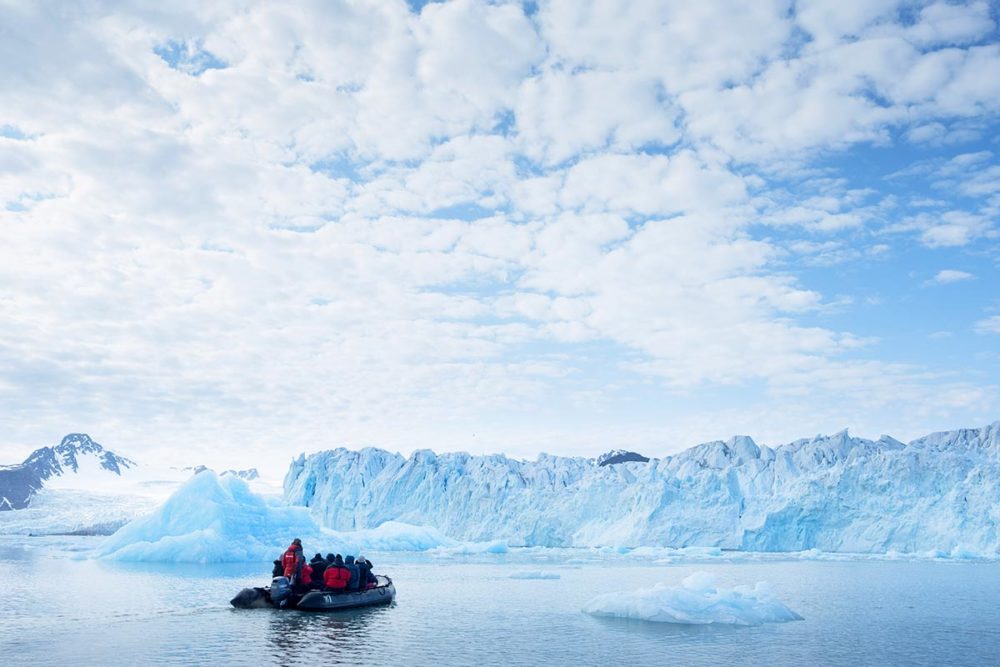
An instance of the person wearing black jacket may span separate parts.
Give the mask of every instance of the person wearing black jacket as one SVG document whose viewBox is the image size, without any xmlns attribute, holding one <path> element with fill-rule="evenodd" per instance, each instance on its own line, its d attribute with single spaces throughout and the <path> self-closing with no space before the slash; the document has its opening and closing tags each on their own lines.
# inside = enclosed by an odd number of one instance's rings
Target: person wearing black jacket
<svg viewBox="0 0 1000 667">
<path fill-rule="evenodd" d="M 366 589 L 369 581 L 370 570 L 367 561 L 363 556 L 359 555 L 356 560 L 356 564 L 359 570 L 358 589 L 362 591 Z"/>
<path fill-rule="evenodd" d="M 373 565 L 370 560 L 365 559 L 366 568 L 367 574 L 367 583 L 370 585 L 377 585 L 378 581 L 377 576 L 373 572 Z"/>
<path fill-rule="evenodd" d="M 280 577 L 283 576 L 284 571 L 282 563 L 280 559 L 278 559 L 273 561 L 272 578 Z"/>
<path fill-rule="evenodd" d="M 328 565 L 326 560 L 320 553 L 316 553 L 309 564 L 312 569 L 312 573 L 311 577 L 314 588 L 321 588 L 324 580 L 324 573 Z"/>
<path fill-rule="evenodd" d="M 347 588 L 348 592 L 359 591 L 359 579 L 360 571 L 358 566 L 355 562 L 354 556 L 348 555 L 344 560 L 344 565 L 350 573 L 350 579 Z"/>
</svg>

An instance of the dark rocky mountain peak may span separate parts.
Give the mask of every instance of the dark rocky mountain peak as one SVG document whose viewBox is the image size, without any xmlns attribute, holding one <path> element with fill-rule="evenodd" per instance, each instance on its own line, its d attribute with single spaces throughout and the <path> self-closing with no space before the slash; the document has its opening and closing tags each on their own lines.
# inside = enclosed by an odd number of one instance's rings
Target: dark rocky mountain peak
<svg viewBox="0 0 1000 667">
<path fill-rule="evenodd" d="M 620 463 L 631 462 L 648 462 L 650 459 L 638 453 L 619 449 L 620 450 L 613 450 L 602 455 L 597 458 L 597 466 L 603 466 L 612 465 Z"/>
</svg>

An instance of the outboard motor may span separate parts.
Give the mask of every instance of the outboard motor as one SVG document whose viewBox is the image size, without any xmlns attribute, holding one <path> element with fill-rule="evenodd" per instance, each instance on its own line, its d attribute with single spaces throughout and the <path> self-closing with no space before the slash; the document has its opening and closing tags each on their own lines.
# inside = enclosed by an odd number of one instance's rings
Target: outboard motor
<svg viewBox="0 0 1000 667">
<path fill-rule="evenodd" d="M 270 589 L 270 595 L 271 599 L 274 604 L 280 605 L 288 599 L 292 592 L 289 580 L 283 577 L 275 577 L 272 581 Z"/>
<path fill-rule="evenodd" d="M 233 607 L 244 609 L 265 608 L 270 606 L 267 592 L 263 589 L 255 587 L 256 588 L 245 588 L 230 601 Z"/>
</svg>

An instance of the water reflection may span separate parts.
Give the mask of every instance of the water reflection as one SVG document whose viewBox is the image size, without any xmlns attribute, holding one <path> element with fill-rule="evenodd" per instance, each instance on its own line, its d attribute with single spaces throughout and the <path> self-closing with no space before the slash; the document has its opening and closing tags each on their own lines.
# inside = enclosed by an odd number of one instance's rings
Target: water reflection
<svg viewBox="0 0 1000 667">
<path fill-rule="evenodd" d="M 267 629 L 270 652 L 274 657 L 317 655 L 328 661 L 337 657 L 357 656 L 371 650 L 376 636 L 385 629 L 391 613 L 396 606 L 395 602 L 385 606 L 330 612 L 312 612 L 265 610 L 238 610 L 244 613 L 260 613 L 269 615 Z"/>
</svg>

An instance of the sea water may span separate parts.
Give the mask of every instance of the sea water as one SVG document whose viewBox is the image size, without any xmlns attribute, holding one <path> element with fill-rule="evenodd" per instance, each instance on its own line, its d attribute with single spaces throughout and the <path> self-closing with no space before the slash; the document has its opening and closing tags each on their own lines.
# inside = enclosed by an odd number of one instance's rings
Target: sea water
<svg viewBox="0 0 1000 667">
<path fill-rule="evenodd" d="M 195 565 L 134 565 L 79 558 L 79 551 L 88 548 L 87 537 L 68 545 L 37 538 L 0 540 L 0 579 L 4 598 L 0 608 L 0 651 L 5 664 L 106 665 L 129 664 L 478 665 L 868 665 L 1000 665 L 1000 563 L 770 560 L 762 562 L 737 558 L 709 562 L 635 563 L 619 558 L 582 560 L 563 550 L 553 556 L 537 550 L 466 558 L 441 558 L 401 553 L 367 554 L 378 573 L 393 577 L 398 601 L 387 607 L 323 614 L 269 610 L 235 610 L 227 602 L 240 588 L 267 583 L 269 564 Z M 593 617 L 580 610 L 598 594 L 649 587 L 660 581 L 671 586 L 698 571 L 710 573 L 721 588 L 767 581 L 777 597 L 804 620 L 750 627 L 681 625 Z M 510 575 L 541 568 L 559 578 L 514 578 Z"/>
</svg>

